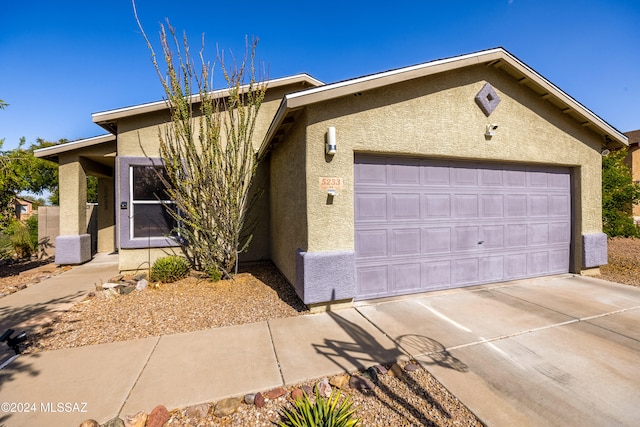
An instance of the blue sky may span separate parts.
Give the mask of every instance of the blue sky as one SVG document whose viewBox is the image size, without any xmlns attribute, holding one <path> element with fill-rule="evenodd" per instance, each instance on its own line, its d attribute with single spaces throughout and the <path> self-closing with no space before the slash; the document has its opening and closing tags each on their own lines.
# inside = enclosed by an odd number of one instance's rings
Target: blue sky
<svg viewBox="0 0 640 427">
<path fill-rule="evenodd" d="M 207 56 L 213 60 L 216 44 L 227 51 L 243 53 L 245 36 L 259 36 L 258 55 L 272 78 L 305 72 L 327 83 L 500 46 L 506 49 L 622 132 L 640 128 L 640 0 L 526 0 L 350 2 L 252 1 L 136 0 L 138 12 L 146 32 L 157 46 L 159 24 L 169 18 L 173 27 L 188 34 L 193 51 L 199 50 L 201 35 L 205 33 Z M 22 135 L 30 144 L 38 137 L 48 140 L 89 138 L 105 132 L 90 121 L 92 113 L 163 99 L 163 92 L 150 61 L 149 52 L 135 22 L 130 0 L 5 1 L 0 9 L 0 98 L 11 105 L 0 111 L 0 139 L 5 139 L 4 149 L 14 148 Z"/>
</svg>

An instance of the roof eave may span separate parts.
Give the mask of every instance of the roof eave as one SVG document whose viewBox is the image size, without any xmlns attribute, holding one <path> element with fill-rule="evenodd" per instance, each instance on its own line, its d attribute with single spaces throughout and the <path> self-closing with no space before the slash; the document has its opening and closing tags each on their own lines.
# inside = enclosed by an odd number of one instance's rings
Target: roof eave
<svg viewBox="0 0 640 427">
<path fill-rule="evenodd" d="M 115 133 L 113 122 L 119 119 L 142 114 L 160 111 L 168 108 L 168 104 L 166 100 L 162 100 L 149 103 L 100 112 L 92 114 L 92 121 L 104 128 L 111 133 Z M 306 73 L 302 73 L 291 76 L 269 80 L 264 82 L 268 88 L 274 88 L 297 83 L 306 83 L 316 87 L 324 84 Z M 229 95 L 229 88 L 216 90 L 211 92 L 215 98 L 225 97 Z M 199 102 L 200 98 L 200 94 L 195 94 L 190 96 L 190 102 L 195 103 Z M 249 89 L 249 84 L 240 87 L 244 90 Z"/>
<path fill-rule="evenodd" d="M 48 147 L 34 150 L 34 157 L 47 159 L 54 158 L 60 154 L 70 151 L 116 141 L 115 135 L 109 134 L 99 136 L 70 142 L 69 142 Z"/>
<path fill-rule="evenodd" d="M 583 119 L 582 126 L 589 126 L 602 136 L 624 146 L 628 145 L 626 136 L 525 64 L 503 48 L 496 48 L 455 57 L 447 58 L 407 67 L 305 90 L 285 96 L 263 141 L 259 150 L 259 155 L 263 156 L 267 151 L 270 143 L 288 112 L 316 102 L 324 101 L 392 84 L 478 64 L 498 64 L 503 61 L 527 78 L 548 91 L 548 95 L 556 98 Z"/>
</svg>

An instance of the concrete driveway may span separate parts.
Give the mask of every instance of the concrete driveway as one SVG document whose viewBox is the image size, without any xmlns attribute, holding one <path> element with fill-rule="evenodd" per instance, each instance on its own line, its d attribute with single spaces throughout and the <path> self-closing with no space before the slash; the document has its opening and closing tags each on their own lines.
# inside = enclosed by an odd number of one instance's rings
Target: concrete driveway
<svg viewBox="0 0 640 427">
<path fill-rule="evenodd" d="M 489 426 L 602 426 L 619 425 L 636 426 L 640 421 L 640 289 L 580 276 L 563 275 L 492 286 L 433 293 L 422 297 L 358 306 L 357 310 L 394 341 L 404 351 L 416 358 L 447 388 Z"/>
</svg>

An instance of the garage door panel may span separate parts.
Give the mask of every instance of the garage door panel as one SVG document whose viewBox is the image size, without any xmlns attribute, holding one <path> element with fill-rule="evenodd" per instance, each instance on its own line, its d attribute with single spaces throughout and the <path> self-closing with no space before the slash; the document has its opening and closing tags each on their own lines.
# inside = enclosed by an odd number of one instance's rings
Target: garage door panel
<svg viewBox="0 0 640 427">
<path fill-rule="evenodd" d="M 439 228 L 428 228 L 422 230 L 424 254 L 427 255 L 433 254 L 448 253 L 451 251 L 451 227 L 441 227 Z"/>
<path fill-rule="evenodd" d="M 527 247 L 527 236 L 528 226 L 525 224 L 507 224 L 506 227 L 506 245 L 508 248 Z"/>
<path fill-rule="evenodd" d="M 545 245 L 549 245 L 549 224 L 545 223 L 540 223 L 536 224 L 530 224 L 528 227 L 528 239 L 527 237 L 528 246 Z"/>
<path fill-rule="evenodd" d="M 411 220 L 420 220 L 420 194 L 406 194 L 390 194 L 391 206 L 391 214 L 389 219 L 393 222 Z"/>
<path fill-rule="evenodd" d="M 528 215 L 531 217 L 545 217 L 549 216 L 549 209 L 548 196 L 543 194 L 529 195 L 527 199 L 528 205 Z"/>
<path fill-rule="evenodd" d="M 533 252 L 528 254 L 527 263 L 527 275 L 532 276 L 542 274 L 549 271 L 549 252 L 545 251 L 538 252 Z"/>
<path fill-rule="evenodd" d="M 478 184 L 478 169 L 472 165 L 467 166 L 462 166 L 450 169 L 453 171 L 453 187 L 476 187 Z"/>
<path fill-rule="evenodd" d="M 480 263 L 480 280 L 484 282 L 490 281 L 501 280 L 504 278 L 504 256 L 494 256 L 488 257 L 481 258 Z"/>
<path fill-rule="evenodd" d="M 355 219 L 357 222 L 370 221 L 386 221 L 387 215 L 387 199 L 386 194 L 382 193 L 383 194 L 355 194 Z"/>
<path fill-rule="evenodd" d="M 567 217 L 570 215 L 570 199 L 568 195 L 549 195 L 549 212 L 550 216 Z"/>
<path fill-rule="evenodd" d="M 527 218 L 527 194 L 505 194 L 505 213 L 507 218 Z"/>
<path fill-rule="evenodd" d="M 362 266 L 357 269 L 357 289 L 358 295 L 366 297 L 373 297 L 385 294 L 388 292 L 387 276 L 387 266 Z"/>
<path fill-rule="evenodd" d="M 512 280 L 527 277 L 527 253 L 522 253 L 520 254 L 510 254 L 505 256 L 505 280 Z"/>
<path fill-rule="evenodd" d="M 488 225 L 482 227 L 481 234 L 481 249 L 487 251 L 485 250 L 490 250 L 501 249 L 505 248 L 505 229 L 504 225 Z"/>
<path fill-rule="evenodd" d="M 571 234 L 571 177 L 568 169 L 533 166 L 488 164 L 429 159 L 390 158 L 357 155 L 355 169 L 355 235 L 358 300 L 447 288 L 465 286 L 567 272 L 569 267 Z"/>
<path fill-rule="evenodd" d="M 425 262 L 423 270 L 424 274 L 424 290 L 449 288 L 451 285 L 451 272 L 452 266 L 450 260 L 438 260 L 440 261 Z"/>
<path fill-rule="evenodd" d="M 479 196 L 475 194 L 453 194 L 453 204 L 454 208 L 453 217 L 459 219 L 473 219 L 478 218 L 479 206 Z"/>
<path fill-rule="evenodd" d="M 442 162 L 436 162 L 424 161 L 421 170 L 422 183 L 424 187 L 443 187 L 448 188 L 451 183 L 451 171 L 450 167 Z"/>
<path fill-rule="evenodd" d="M 461 226 L 453 228 L 454 240 L 454 244 L 453 251 L 457 252 L 466 251 L 476 251 L 479 249 L 480 233 L 480 227 L 475 226 L 473 227 L 465 227 Z"/>
<path fill-rule="evenodd" d="M 503 187 L 503 176 L 504 174 L 502 168 L 492 168 L 488 167 L 480 170 L 480 186 L 488 188 L 495 187 Z"/>
<path fill-rule="evenodd" d="M 389 166 L 390 185 L 395 186 L 395 185 L 408 186 L 420 186 L 420 175 L 419 160 L 415 159 L 409 159 L 405 164 L 394 164 Z"/>
<path fill-rule="evenodd" d="M 451 196 L 448 194 L 423 194 L 423 202 L 425 215 L 425 219 L 447 219 L 451 218 Z"/>
<path fill-rule="evenodd" d="M 469 285 L 474 284 L 479 282 L 479 258 L 469 258 L 467 259 L 453 260 L 453 269 L 454 285 L 456 286 Z"/>
<path fill-rule="evenodd" d="M 391 235 L 392 249 L 391 253 L 392 257 L 413 255 L 418 256 L 421 254 L 421 231 L 418 227 L 414 229 L 396 229 L 390 230 Z"/>
<path fill-rule="evenodd" d="M 391 293 L 396 294 L 401 294 L 420 291 L 421 287 L 421 262 L 415 262 L 413 263 L 399 264 L 391 266 Z"/>
<path fill-rule="evenodd" d="M 359 258 L 370 258 L 374 257 L 385 258 L 387 255 L 388 242 L 387 241 L 387 230 L 373 230 L 356 230 L 355 240 L 356 248 L 356 256 Z"/>
<path fill-rule="evenodd" d="M 360 159 L 354 174 L 354 178 L 355 184 L 372 185 L 370 184 L 386 185 L 387 180 L 386 177 L 386 162 L 385 158 L 369 157 Z"/>
<path fill-rule="evenodd" d="M 571 233 L 570 226 L 567 222 L 561 222 L 557 223 L 550 223 L 550 234 L 549 243 L 556 244 L 556 243 L 565 244 L 570 244 L 570 237 Z"/>
<path fill-rule="evenodd" d="M 484 194 L 480 195 L 481 215 L 482 218 L 504 218 L 505 199 L 504 195 L 496 194 Z"/>
</svg>

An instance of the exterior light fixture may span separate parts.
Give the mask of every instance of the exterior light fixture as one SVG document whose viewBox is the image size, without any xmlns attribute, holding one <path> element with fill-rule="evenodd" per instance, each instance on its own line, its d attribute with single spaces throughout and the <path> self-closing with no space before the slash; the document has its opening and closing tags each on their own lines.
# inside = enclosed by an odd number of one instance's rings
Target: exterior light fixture
<svg viewBox="0 0 640 427">
<path fill-rule="evenodd" d="M 335 155 L 336 153 L 337 146 L 336 145 L 336 131 L 335 127 L 329 127 L 327 131 L 326 138 L 326 154 L 329 155 Z"/>
</svg>

